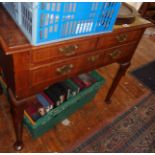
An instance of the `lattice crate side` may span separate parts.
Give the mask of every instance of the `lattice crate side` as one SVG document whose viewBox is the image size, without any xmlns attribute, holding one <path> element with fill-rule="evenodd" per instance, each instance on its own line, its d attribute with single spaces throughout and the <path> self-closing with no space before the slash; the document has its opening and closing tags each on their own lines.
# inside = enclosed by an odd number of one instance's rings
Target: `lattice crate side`
<svg viewBox="0 0 155 155">
<path fill-rule="evenodd" d="M 100 13 L 97 23 L 96 31 L 99 32 L 105 31 L 106 32 L 111 32 L 113 28 L 113 26 L 116 20 L 117 15 L 121 6 L 121 3 L 111 2 L 107 2 L 105 3 L 104 4 L 102 10 Z"/>
<path fill-rule="evenodd" d="M 37 31 L 37 22 L 38 8 L 37 10 L 38 3 L 34 2 L 24 2 L 22 3 L 21 4 L 21 25 L 20 27 L 22 31 L 23 31 L 27 38 L 31 43 L 31 44 L 35 44 L 33 45 L 37 44 L 35 43 Z"/>
<path fill-rule="evenodd" d="M 59 31 L 56 31 L 56 33 L 53 32 L 50 36 L 50 33 L 48 34 L 49 40 L 56 40 L 54 39 L 61 40 L 66 38 L 70 38 L 79 36 L 84 35 L 90 33 L 94 31 L 94 28 L 92 28 L 91 20 L 90 20 L 88 15 L 87 15 L 87 19 L 86 17 L 82 17 L 84 19 L 80 19 L 81 17 L 81 16 L 78 12 L 78 8 L 82 6 L 79 6 L 85 4 L 86 7 L 86 4 L 89 9 L 88 11 L 87 8 L 85 14 L 90 14 L 91 14 L 90 4 L 92 8 L 93 4 L 96 4 L 101 5 L 101 3 L 78 3 L 78 6 L 77 3 L 72 3 L 68 2 L 70 3 L 61 3 L 61 7 L 60 5 L 61 8 L 60 12 L 56 12 L 54 13 L 57 14 L 59 13 L 59 18 L 58 27 Z M 50 4 L 53 5 L 50 7 L 53 7 L 54 3 Z M 39 34 L 39 32 L 36 33 Z M 39 36 L 37 37 L 38 39 L 39 37 Z M 70 10 L 69 12 L 67 11 Z M 48 27 L 49 29 L 49 24 Z M 37 40 L 40 41 L 39 39 Z M 58 3 L 57 4 L 58 6 Z M 45 6 L 46 8 L 46 5 Z M 93 20 L 94 22 L 94 19 Z M 43 40 L 44 42 L 44 39 Z"/>
<path fill-rule="evenodd" d="M 2 2 L 3 5 L 7 11 L 14 20 L 16 23 L 16 24 L 20 25 L 21 23 L 21 14 L 20 16 L 21 10 L 21 3 L 17 2 Z"/>
<path fill-rule="evenodd" d="M 18 10 L 20 18 L 17 18 L 21 20 L 17 23 L 28 39 L 33 45 L 40 45 L 49 43 L 59 41 L 85 36 L 90 35 L 112 31 L 113 26 L 116 19 L 117 14 L 121 4 L 114 2 L 84 2 L 86 3 L 81 2 L 77 3 L 77 2 L 37 2 L 27 2 L 25 3 L 20 3 L 19 2 L 20 6 Z M 106 13 L 102 15 L 102 11 Z M 51 21 L 54 19 L 53 24 Z M 43 25 L 40 23 L 44 23 Z"/>
</svg>

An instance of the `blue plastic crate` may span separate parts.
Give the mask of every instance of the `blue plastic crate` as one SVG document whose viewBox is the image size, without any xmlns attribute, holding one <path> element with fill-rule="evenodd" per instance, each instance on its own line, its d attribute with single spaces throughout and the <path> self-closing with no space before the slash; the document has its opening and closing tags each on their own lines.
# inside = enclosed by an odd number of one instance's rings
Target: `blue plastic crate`
<svg viewBox="0 0 155 155">
<path fill-rule="evenodd" d="M 121 3 L 117 2 L 46 2 L 32 3 L 29 2 L 25 3 L 18 3 L 18 9 L 19 9 L 18 13 L 14 19 L 19 19 L 16 22 L 22 30 L 27 37 L 31 44 L 36 45 L 45 44 L 53 42 L 60 41 L 67 39 L 73 38 L 100 33 L 103 33 L 112 31 Z M 5 3 L 5 7 L 8 5 Z M 11 10 L 10 13 L 14 13 Z"/>
<path fill-rule="evenodd" d="M 21 10 L 20 3 L 16 2 L 17 3 L 13 2 L 4 2 L 2 3 L 3 5 L 6 9 L 17 24 L 18 24 L 22 23 L 20 21 L 21 16 L 20 18 L 21 15 L 20 14 Z"/>
</svg>

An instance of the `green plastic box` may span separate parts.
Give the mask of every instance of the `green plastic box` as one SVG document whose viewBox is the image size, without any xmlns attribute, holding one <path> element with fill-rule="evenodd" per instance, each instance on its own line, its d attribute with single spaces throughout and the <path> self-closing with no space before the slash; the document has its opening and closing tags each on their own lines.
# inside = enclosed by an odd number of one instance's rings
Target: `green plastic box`
<svg viewBox="0 0 155 155">
<path fill-rule="evenodd" d="M 105 80 L 102 76 L 100 76 L 96 71 L 92 71 L 91 74 L 96 80 L 98 82 L 96 82 L 91 86 L 90 87 L 85 89 L 75 96 L 70 98 L 69 100 L 63 103 L 57 107 L 48 112 L 45 116 L 41 117 L 33 126 L 32 124 L 26 116 L 24 116 L 24 123 L 27 128 L 32 136 L 33 140 L 34 139 L 40 136 L 47 131 L 66 118 L 69 117 L 69 116 L 80 108 L 87 103 L 89 103 L 95 96 L 100 87 L 104 84 Z"/>
</svg>

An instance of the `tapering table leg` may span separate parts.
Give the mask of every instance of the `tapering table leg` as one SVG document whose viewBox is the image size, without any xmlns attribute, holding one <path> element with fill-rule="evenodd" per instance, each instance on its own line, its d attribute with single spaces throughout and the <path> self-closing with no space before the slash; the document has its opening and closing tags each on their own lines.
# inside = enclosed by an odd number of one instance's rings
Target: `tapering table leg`
<svg viewBox="0 0 155 155">
<path fill-rule="evenodd" d="M 123 76 L 124 76 L 126 72 L 130 65 L 130 62 L 126 62 L 124 63 L 120 63 L 120 65 L 116 75 L 109 90 L 107 95 L 105 99 L 105 101 L 107 104 L 111 103 L 111 97 L 113 94 L 118 84 L 122 77 Z"/>
<path fill-rule="evenodd" d="M 19 107 L 15 107 L 12 109 L 12 113 L 14 126 L 16 137 L 16 142 L 14 144 L 14 149 L 18 151 L 22 150 L 23 146 L 24 146 L 23 143 L 22 137 L 23 129 L 23 124 L 24 108 L 20 106 Z"/>
<path fill-rule="evenodd" d="M 0 85 L 0 95 L 2 95 L 3 91 L 1 84 Z M 2 74 L 2 70 L 0 66 L 0 77 Z"/>
<path fill-rule="evenodd" d="M 26 107 L 28 103 L 29 102 L 34 99 L 34 96 L 29 97 L 21 100 L 16 100 L 15 96 L 14 95 L 11 90 L 12 89 L 8 89 L 9 96 L 9 100 L 11 104 L 11 111 L 13 119 L 14 126 L 16 138 L 16 142 L 14 144 L 14 149 L 18 151 L 22 150 L 23 146 L 24 146 L 22 138 L 23 132 L 23 122 L 24 114 L 24 110 Z"/>
<path fill-rule="evenodd" d="M 0 95 L 4 94 L 3 93 L 3 90 L 1 84 L 0 85 Z"/>
<path fill-rule="evenodd" d="M 16 141 L 14 144 L 14 149 L 17 151 L 23 150 L 22 149 L 24 145 L 23 144 L 22 137 L 23 129 L 23 125 L 24 109 L 24 102 L 22 103 L 21 101 L 20 104 L 18 102 L 20 101 L 17 101 L 12 92 L 9 88 L 8 90 L 9 96 L 9 101 L 11 105 L 11 111 L 13 119 L 14 129 L 15 129 Z"/>
</svg>

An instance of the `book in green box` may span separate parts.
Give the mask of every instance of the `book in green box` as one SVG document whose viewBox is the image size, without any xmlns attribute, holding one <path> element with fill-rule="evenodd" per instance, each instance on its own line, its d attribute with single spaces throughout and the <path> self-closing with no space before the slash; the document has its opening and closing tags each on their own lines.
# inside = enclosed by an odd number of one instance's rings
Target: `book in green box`
<svg viewBox="0 0 155 155">
<path fill-rule="evenodd" d="M 32 124 L 29 119 L 25 116 L 24 117 L 24 123 L 31 135 L 34 139 L 40 136 L 60 122 L 82 107 L 87 103 L 88 103 L 94 98 L 100 87 L 104 84 L 105 80 L 104 77 L 100 76 L 96 71 L 94 71 L 90 73 L 92 77 L 96 79 L 96 82 L 92 85 L 90 87 L 86 88 L 76 95 L 77 96 L 69 97 L 71 98 L 57 107 L 49 111 L 46 115 L 42 117 L 33 125 Z"/>
<path fill-rule="evenodd" d="M 74 82 L 69 79 L 65 81 L 67 85 L 68 84 L 71 88 L 71 93 L 69 97 L 69 98 L 74 96 L 79 93 L 79 88 Z"/>
</svg>

